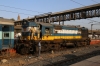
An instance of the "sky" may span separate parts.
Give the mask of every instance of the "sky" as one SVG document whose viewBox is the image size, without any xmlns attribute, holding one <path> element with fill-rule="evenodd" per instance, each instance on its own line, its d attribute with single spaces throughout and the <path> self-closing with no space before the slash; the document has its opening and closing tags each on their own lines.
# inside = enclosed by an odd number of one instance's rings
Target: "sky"
<svg viewBox="0 0 100 66">
<path fill-rule="evenodd" d="M 28 17 L 28 16 L 31 17 L 35 17 L 33 16 L 45 13 L 52 12 L 52 13 L 61 11 L 73 9 L 77 8 L 91 5 L 95 4 L 100 3 L 100 0 L 1 0 L 0 3 L 0 17 L 8 18 L 9 19 L 14 18 L 16 20 L 19 13 L 21 19 L 24 19 Z M 99 23 L 96 23 L 99 22 L 100 22 L 100 17 L 96 17 L 98 18 L 92 18 L 88 20 L 88 19 L 75 20 L 67 21 L 64 23 L 67 25 L 81 25 L 82 27 L 86 27 L 90 29 L 91 27 L 91 23 L 89 22 L 93 22 L 94 24 L 99 24 L 98 25 L 93 25 L 93 29 L 100 29 L 99 25 L 100 26 Z M 95 23 L 95 22 L 89 20 L 93 20 L 98 21 Z M 8 6 L 10 7 L 7 7 Z M 13 7 L 15 8 L 12 8 Z"/>
</svg>

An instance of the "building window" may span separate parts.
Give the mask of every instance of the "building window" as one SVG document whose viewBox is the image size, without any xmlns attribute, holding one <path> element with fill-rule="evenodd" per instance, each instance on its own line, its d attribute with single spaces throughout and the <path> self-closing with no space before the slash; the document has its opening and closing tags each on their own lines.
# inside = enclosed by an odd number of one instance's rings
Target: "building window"
<svg viewBox="0 0 100 66">
<path fill-rule="evenodd" d="M 4 37 L 9 37 L 9 33 L 4 33 Z"/>
</svg>

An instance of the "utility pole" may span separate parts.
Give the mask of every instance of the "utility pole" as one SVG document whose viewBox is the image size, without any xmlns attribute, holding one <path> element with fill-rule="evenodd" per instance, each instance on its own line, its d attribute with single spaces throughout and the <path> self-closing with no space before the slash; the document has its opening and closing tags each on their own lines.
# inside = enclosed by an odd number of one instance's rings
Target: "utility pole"
<svg viewBox="0 0 100 66">
<path fill-rule="evenodd" d="M 92 30 L 93 24 L 91 24 L 91 33 L 92 35 Z"/>
<path fill-rule="evenodd" d="M 91 34 L 93 34 L 93 29 L 92 31 L 93 25 L 99 25 L 100 25 L 100 24 L 91 24 Z"/>
</svg>

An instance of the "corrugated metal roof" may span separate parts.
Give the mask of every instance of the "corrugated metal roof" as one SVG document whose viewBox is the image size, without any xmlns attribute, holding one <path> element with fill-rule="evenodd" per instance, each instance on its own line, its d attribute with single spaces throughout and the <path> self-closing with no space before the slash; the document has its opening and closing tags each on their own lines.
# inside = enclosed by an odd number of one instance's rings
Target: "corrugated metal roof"
<svg viewBox="0 0 100 66">
<path fill-rule="evenodd" d="M 12 19 L 9 19 L 1 17 L 0 16 L 0 21 L 5 22 L 14 22 L 16 20 Z"/>
<path fill-rule="evenodd" d="M 0 24 L 7 25 L 14 25 L 14 22 L 2 21 L 0 21 Z"/>
</svg>

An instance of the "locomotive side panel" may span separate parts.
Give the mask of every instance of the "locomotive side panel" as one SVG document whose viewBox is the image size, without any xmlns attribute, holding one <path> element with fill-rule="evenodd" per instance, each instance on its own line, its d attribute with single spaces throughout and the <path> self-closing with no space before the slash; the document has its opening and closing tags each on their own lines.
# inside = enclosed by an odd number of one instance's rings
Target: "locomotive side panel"
<svg viewBox="0 0 100 66">
<path fill-rule="evenodd" d="M 41 32 L 43 32 L 43 36 L 42 40 L 50 40 L 63 39 L 70 40 L 81 39 L 81 34 L 78 30 L 78 28 L 72 28 L 68 27 L 70 28 L 66 27 L 62 27 L 61 25 L 62 29 L 55 29 L 55 27 L 43 27 L 43 31 Z M 47 32 L 46 33 L 46 31 L 47 31 Z"/>
</svg>

